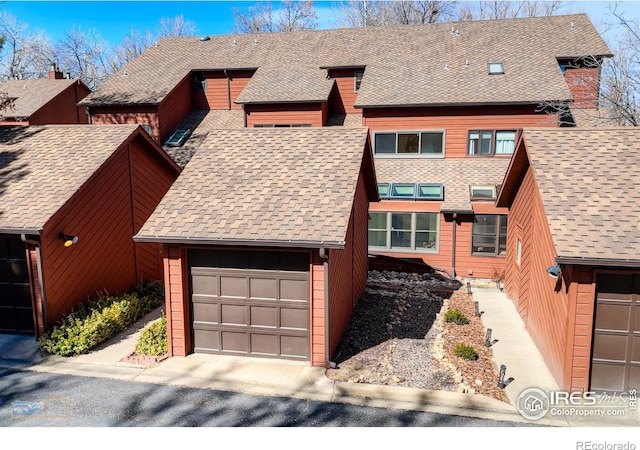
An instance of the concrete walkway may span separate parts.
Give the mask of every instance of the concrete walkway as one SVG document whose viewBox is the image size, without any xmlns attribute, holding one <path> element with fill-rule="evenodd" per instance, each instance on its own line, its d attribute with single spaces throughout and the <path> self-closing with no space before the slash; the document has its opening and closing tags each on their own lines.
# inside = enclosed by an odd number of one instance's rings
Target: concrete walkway
<svg viewBox="0 0 640 450">
<path fill-rule="evenodd" d="M 480 395 L 334 381 L 326 377 L 324 369 L 311 367 L 305 363 L 241 357 L 195 354 L 184 357 L 174 357 L 152 365 L 131 364 L 122 360 L 134 349 L 141 329 L 160 315 L 160 309 L 141 319 L 137 325 L 88 354 L 69 358 L 41 355 L 33 338 L 7 335 L 0 335 L 0 367 L 10 367 L 52 373 L 105 378 L 238 392 L 252 395 L 281 396 L 317 401 L 346 403 L 366 406 L 418 411 L 550 426 L 639 425 L 628 421 L 608 422 L 593 419 L 575 420 L 548 416 L 535 422 L 523 418 L 513 405 Z M 493 338 L 499 340 L 493 346 L 497 364 L 507 364 L 507 376 L 514 379 L 505 389 L 512 403 L 524 388 L 537 387 L 547 391 L 558 389 L 526 331 L 511 301 L 498 289 L 473 287 L 474 298 L 478 301 L 485 326 L 493 329 Z"/>
</svg>

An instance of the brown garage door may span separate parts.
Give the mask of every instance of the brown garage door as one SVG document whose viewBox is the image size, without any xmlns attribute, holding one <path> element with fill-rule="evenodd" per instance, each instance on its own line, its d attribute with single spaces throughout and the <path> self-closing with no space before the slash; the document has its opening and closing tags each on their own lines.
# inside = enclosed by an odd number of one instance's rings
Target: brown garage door
<svg viewBox="0 0 640 450">
<path fill-rule="evenodd" d="M 191 250 L 189 256 L 190 266 L 194 351 L 204 353 L 231 354 L 309 360 L 309 273 L 310 257 L 307 253 L 257 251 Z"/>
<path fill-rule="evenodd" d="M 633 389 L 640 389 L 640 274 L 622 274 L 600 273 L 597 277 L 597 294 L 595 318 L 591 376 L 591 390 L 596 391 L 623 392 Z"/>
<path fill-rule="evenodd" d="M 0 237 L 0 333 L 34 333 L 34 324 L 25 246 L 19 237 Z"/>
</svg>

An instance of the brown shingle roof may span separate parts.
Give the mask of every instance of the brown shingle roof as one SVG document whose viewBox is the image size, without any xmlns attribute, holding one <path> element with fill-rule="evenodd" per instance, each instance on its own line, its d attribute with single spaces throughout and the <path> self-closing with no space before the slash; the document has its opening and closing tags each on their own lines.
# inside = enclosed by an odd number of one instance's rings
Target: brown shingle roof
<svg viewBox="0 0 640 450">
<path fill-rule="evenodd" d="M 157 104 L 192 70 L 210 70 L 258 68 L 254 78 L 240 95 L 241 102 L 305 101 L 326 99 L 331 83 L 322 67 L 366 67 L 356 104 L 362 106 L 416 105 L 498 103 L 534 103 L 544 100 L 566 100 L 571 97 L 556 59 L 592 55 L 609 55 L 610 51 L 586 16 L 586 14 L 538 18 L 465 22 L 379 28 L 361 28 L 250 35 L 213 36 L 205 42 L 196 37 L 161 39 L 157 45 L 147 50 L 80 103 L 86 105 L 144 103 Z M 487 75 L 488 62 L 503 62 L 505 75 Z M 452 26 L 460 32 L 457 36 L 450 33 Z M 463 68 L 467 59 L 470 67 Z"/>
<path fill-rule="evenodd" d="M 47 126 L 13 127 L 0 129 L 0 229 L 9 229 L 17 231 L 24 229 L 41 229 L 52 215 L 65 203 L 136 129 L 138 125 L 113 125 L 107 126 L 85 125 L 49 125 Z"/>
<path fill-rule="evenodd" d="M 640 165 L 640 128 L 622 128 L 566 129 L 524 129 L 524 137 L 528 153 L 558 256 L 575 258 L 640 259 L 640 229 L 638 225 L 640 214 L 640 192 L 636 182 Z"/>
<path fill-rule="evenodd" d="M 343 246 L 368 136 L 367 129 L 308 128 L 295 129 L 252 129 L 211 131 L 194 156 L 137 236 L 136 240 L 154 240 L 164 242 L 197 241 L 228 243 L 244 243 L 299 246 Z"/>
<path fill-rule="evenodd" d="M 12 108 L 2 113 L 5 118 L 28 118 L 39 109 L 70 86 L 78 81 L 74 80 L 62 79 L 51 80 L 49 79 L 30 79 L 28 80 L 11 80 L 0 84 L 0 92 L 6 93 L 8 97 L 16 99 Z"/>
<path fill-rule="evenodd" d="M 473 211 L 471 203 L 469 185 L 497 185 L 501 183 L 509 163 L 509 159 L 500 157 L 488 158 L 483 157 L 473 158 L 429 159 L 387 159 L 377 158 L 375 162 L 377 181 L 381 183 L 439 183 L 444 184 L 444 200 L 442 204 L 442 211 Z"/>
</svg>

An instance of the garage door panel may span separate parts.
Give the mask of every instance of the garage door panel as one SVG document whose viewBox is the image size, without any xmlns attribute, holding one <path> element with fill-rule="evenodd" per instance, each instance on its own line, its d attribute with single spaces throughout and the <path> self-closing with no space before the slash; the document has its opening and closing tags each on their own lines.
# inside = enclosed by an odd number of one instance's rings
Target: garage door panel
<svg viewBox="0 0 640 450">
<path fill-rule="evenodd" d="M 596 363 L 594 362 L 592 366 L 592 383 L 591 390 L 612 391 L 620 392 L 624 390 L 625 382 L 625 367 L 622 365 L 612 365 Z"/>
<path fill-rule="evenodd" d="M 28 265 L 27 261 L 25 244 L 17 237 L 1 237 L 0 242 L 0 331 L 11 333 L 34 333 L 34 324 Z"/>
<path fill-rule="evenodd" d="M 258 326 L 276 328 L 278 327 L 278 308 L 274 307 L 258 306 L 250 306 L 250 326 Z"/>
<path fill-rule="evenodd" d="M 596 329 L 600 331 L 627 331 L 629 326 L 629 320 L 631 312 L 631 306 L 622 305 L 600 304 L 598 307 L 598 313 L 595 322 Z"/>
<path fill-rule="evenodd" d="M 235 297 L 244 299 L 248 298 L 247 286 L 247 282 L 246 278 L 242 277 L 222 276 L 220 279 L 220 296 L 225 297 Z"/>
<path fill-rule="evenodd" d="M 194 346 L 197 351 L 207 350 L 214 351 L 220 351 L 219 342 L 219 330 L 194 329 Z"/>
<path fill-rule="evenodd" d="M 243 332 L 221 331 L 221 348 L 223 352 L 234 352 L 249 353 L 247 334 Z"/>
<path fill-rule="evenodd" d="M 306 280 L 280 280 L 280 299 L 284 300 L 306 302 L 308 301 L 309 291 L 308 284 Z"/>
<path fill-rule="evenodd" d="M 305 309 L 291 308 L 281 307 L 280 310 L 281 323 L 281 327 L 291 329 L 305 330 L 308 329 L 308 311 Z"/>
<path fill-rule="evenodd" d="M 248 317 L 247 316 L 247 305 L 241 305 L 221 304 L 221 324 L 230 325 L 237 325 L 246 326 Z"/>
<path fill-rule="evenodd" d="M 218 284 L 219 284 L 219 280 L 217 276 L 213 275 L 197 274 L 192 274 L 192 291 L 194 295 L 213 296 L 219 295 Z"/>
<path fill-rule="evenodd" d="M 279 352 L 278 343 L 278 336 L 273 334 L 266 334 L 253 333 L 251 336 L 251 354 L 259 354 L 265 356 L 278 356 Z"/>
<path fill-rule="evenodd" d="M 635 364 L 640 364 L 640 336 L 634 336 L 632 342 L 632 351 L 631 362 Z"/>
<path fill-rule="evenodd" d="M 277 300 L 277 279 L 273 279 L 257 278 L 252 277 L 250 280 L 250 297 L 254 299 L 264 299 Z"/>
<path fill-rule="evenodd" d="M 294 336 L 281 336 L 280 339 L 281 347 L 280 351 L 282 356 L 296 357 L 300 357 L 302 355 L 306 356 L 308 353 L 308 337 Z"/>
<path fill-rule="evenodd" d="M 630 371 L 629 388 L 630 389 L 640 390 L 640 367 L 635 366 L 637 367 L 632 367 Z"/>
<path fill-rule="evenodd" d="M 217 323 L 219 322 L 219 307 L 218 303 L 199 303 L 193 302 L 193 309 L 194 317 L 198 317 L 198 322 Z"/>
<path fill-rule="evenodd" d="M 627 352 L 628 339 L 626 335 L 619 336 L 613 335 L 596 334 L 594 337 L 593 356 L 594 359 L 614 361 L 625 361 Z"/>
</svg>

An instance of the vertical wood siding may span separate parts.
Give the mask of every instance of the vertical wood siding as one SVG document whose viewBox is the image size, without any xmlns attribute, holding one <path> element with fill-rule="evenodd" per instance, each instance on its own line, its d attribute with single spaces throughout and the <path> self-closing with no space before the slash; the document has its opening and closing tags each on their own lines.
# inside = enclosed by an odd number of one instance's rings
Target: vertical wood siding
<svg viewBox="0 0 640 450">
<path fill-rule="evenodd" d="M 567 348 L 567 324 L 570 306 L 565 281 L 556 293 L 557 280 L 548 276 L 546 269 L 555 264 L 555 249 L 533 173 L 529 166 L 510 210 L 508 232 L 511 237 L 507 244 L 506 292 L 508 296 L 514 300 L 530 334 L 554 377 L 560 386 L 564 386 L 565 359 Z M 517 235 L 520 235 L 522 244 L 521 265 L 516 264 Z"/>
<path fill-rule="evenodd" d="M 188 75 L 175 87 L 173 91 L 166 96 L 158 107 L 159 128 L 158 133 L 159 138 L 158 141 L 161 145 L 182 122 L 191 111 L 191 79 Z"/>
<path fill-rule="evenodd" d="M 335 80 L 335 84 L 330 96 L 329 105 L 329 110 L 331 114 L 360 114 L 361 110 L 354 107 L 357 95 L 355 91 L 355 69 L 333 69 L 328 73 Z"/>
<path fill-rule="evenodd" d="M 131 142 L 129 147 L 131 170 L 132 208 L 134 231 L 134 235 L 138 233 L 177 177 L 177 170 L 154 151 L 150 153 L 148 142 L 140 136 Z M 135 243 L 136 257 L 136 282 L 151 281 L 162 279 L 162 257 L 160 245 L 155 243 Z"/>
<path fill-rule="evenodd" d="M 45 331 L 44 313 L 38 268 L 38 257 L 36 248 L 30 244 L 26 245 L 27 260 L 29 271 L 30 286 L 33 309 L 36 338 L 42 335 Z"/>
<path fill-rule="evenodd" d="M 572 108 L 593 109 L 597 107 L 598 101 L 600 69 L 598 66 L 594 68 L 567 68 L 565 71 L 565 79 L 571 93 L 573 99 Z"/>
<path fill-rule="evenodd" d="M 168 350 L 170 356 L 186 356 L 191 351 L 190 344 L 190 329 L 188 299 L 187 276 L 185 251 L 178 246 L 164 246 L 165 297 L 168 327 Z"/>
<path fill-rule="evenodd" d="M 127 146 L 123 145 L 106 162 L 45 225 L 41 241 L 44 267 L 45 284 L 47 291 L 47 304 L 48 326 L 52 325 L 77 304 L 107 290 L 109 294 L 129 292 L 135 285 L 135 258 L 133 240 L 133 219 L 131 213 L 131 196 L 129 166 Z M 61 232 L 78 236 L 79 242 L 65 249 L 58 235 Z"/>
<path fill-rule="evenodd" d="M 160 138 L 159 117 L 157 107 L 153 106 L 123 106 L 119 107 L 91 107 L 91 119 L 92 123 L 97 125 L 106 124 L 132 124 L 149 125 L 152 131 L 151 135 L 156 141 L 160 142 Z"/>
<path fill-rule="evenodd" d="M 395 108 L 365 109 L 363 113 L 365 126 L 369 127 L 371 132 L 382 130 L 445 130 L 445 158 L 467 157 L 468 134 L 469 130 L 478 129 L 517 129 L 525 127 L 558 127 L 557 116 L 535 112 L 536 105 L 517 107 L 465 107 L 417 108 Z"/>
<path fill-rule="evenodd" d="M 314 127 L 321 127 L 324 125 L 323 120 L 323 111 L 321 103 L 307 103 L 303 104 L 267 105 L 246 105 L 246 109 L 247 127 L 251 128 L 256 124 L 310 124 Z"/>
<path fill-rule="evenodd" d="M 325 355 L 326 334 L 325 323 L 325 286 L 324 263 L 317 251 L 313 254 L 311 266 L 311 281 L 310 285 L 311 291 L 311 303 L 310 307 L 311 313 L 311 322 L 312 326 L 311 333 L 311 365 L 322 367 L 326 366 Z"/>
<path fill-rule="evenodd" d="M 77 103 L 91 92 L 84 86 L 78 82 L 71 85 L 36 111 L 29 119 L 29 124 L 34 125 L 57 124 L 88 124 L 88 117 L 83 106 L 78 108 Z"/>
<path fill-rule="evenodd" d="M 354 202 L 353 213 L 353 254 L 352 258 L 353 270 L 353 289 L 352 302 L 355 303 L 362 294 L 366 287 L 368 272 L 368 201 L 364 177 L 362 171 L 359 178 Z"/>
</svg>

